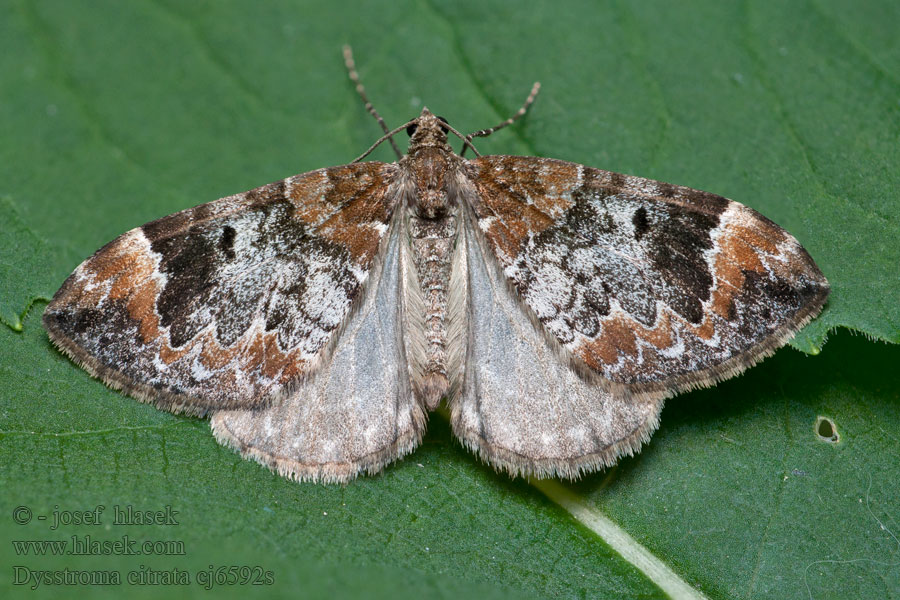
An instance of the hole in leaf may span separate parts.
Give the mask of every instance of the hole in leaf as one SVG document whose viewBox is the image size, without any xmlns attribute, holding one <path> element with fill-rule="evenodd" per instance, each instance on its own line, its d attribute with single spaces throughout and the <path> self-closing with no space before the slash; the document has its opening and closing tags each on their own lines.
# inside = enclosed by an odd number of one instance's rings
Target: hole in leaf
<svg viewBox="0 0 900 600">
<path fill-rule="evenodd" d="M 831 443 L 836 443 L 839 441 L 839 437 L 835 423 L 829 418 L 819 416 L 815 425 L 815 430 L 820 440 Z"/>
</svg>

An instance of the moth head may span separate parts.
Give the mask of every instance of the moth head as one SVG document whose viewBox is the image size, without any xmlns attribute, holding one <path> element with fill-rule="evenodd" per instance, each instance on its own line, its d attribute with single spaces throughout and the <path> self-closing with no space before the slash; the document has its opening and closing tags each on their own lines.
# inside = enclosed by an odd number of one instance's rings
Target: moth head
<svg viewBox="0 0 900 600">
<path fill-rule="evenodd" d="M 417 118 L 407 126 L 406 131 L 410 138 L 410 150 L 418 147 L 439 146 L 447 145 L 448 122 L 444 117 L 436 116 L 430 112 L 427 108 L 423 108 L 422 112 L 418 118 Z"/>
</svg>

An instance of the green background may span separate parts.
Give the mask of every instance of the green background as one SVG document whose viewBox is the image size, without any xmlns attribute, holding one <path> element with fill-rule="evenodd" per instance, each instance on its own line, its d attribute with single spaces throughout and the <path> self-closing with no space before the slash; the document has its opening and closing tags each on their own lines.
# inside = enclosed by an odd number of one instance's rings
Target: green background
<svg viewBox="0 0 900 600">
<path fill-rule="evenodd" d="M 108 390 L 54 350 L 38 322 L 46 301 L 78 262 L 121 232 L 168 213 L 308 170 L 351 161 L 380 134 L 346 79 L 339 47 L 350 42 L 373 101 L 392 127 L 419 113 L 423 103 L 465 132 L 491 125 L 515 111 L 536 79 L 544 88 L 525 122 L 479 143 L 481 152 L 548 156 L 709 190 L 756 208 L 792 232 L 809 250 L 833 285 L 827 308 L 792 344 L 736 380 L 668 401 L 659 430 L 641 454 L 569 487 L 583 503 L 610 518 L 708 598 L 900 598 L 900 368 L 900 225 L 900 6 L 895 1 L 603 2 L 551 4 L 500 2 L 398 1 L 357 5 L 158 0 L 88 2 L 1 0 L 0 10 L 0 439 L 0 595 L 200 595 L 199 586 L 40 587 L 35 593 L 13 583 L 12 564 L 35 569 L 183 569 L 195 573 L 210 566 L 257 565 L 274 572 L 275 585 L 218 587 L 226 595 L 421 597 L 664 597 L 654 583 L 528 482 L 496 474 L 455 443 L 444 418 L 433 414 L 422 448 L 380 475 L 330 487 L 291 483 L 215 444 L 205 421 L 169 415 Z M 67 539 L 72 535 L 184 541 L 187 555 L 154 557 L 16 557 L 11 540 Z M 178 526 L 63 527 L 52 532 L 46 522 L 14 523 L 13 507 L 26 505 L 37 515 L 98 506 L 159 510 L 169 504 L 180 513 Z M 832 418 L 841 441 L 832 444 L 815 435 L 819 416 Z M 389 148 L 380 148 L 375 158 L 390 161 Z"/>
</svg>

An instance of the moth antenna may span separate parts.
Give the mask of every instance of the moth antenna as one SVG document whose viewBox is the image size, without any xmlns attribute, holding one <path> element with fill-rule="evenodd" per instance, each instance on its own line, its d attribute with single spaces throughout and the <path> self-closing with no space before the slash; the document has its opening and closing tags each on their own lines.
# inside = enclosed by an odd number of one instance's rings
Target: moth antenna
<svg viewBox="0 0 900 600">
<path fill-rule="evenodd" d="M 477 157 L 482 155 L 479 152 L 471 143 L 467 136 L 463 135 L 457 130 L 448 124 L 449 123 L 444 122 L 442 126 L 445 127 L 452 133 L 461 139 L 464 143 L 463 152 L 466 147 L 470 147 Z"/>
<path fill-rule="evenodd" d="M 475 137 L 486 137 L 498 130 L 510 125 L 525 115 L 528 109 L 535 99 L 541 87 L 540 82 L 535 82 L 530 93 L 521 107 L 513 116 L 493 127 L 486 129 L 480 130 L 465 136 L 465 143 L 459 156 L 463 156 L 467 148 L 471 147 L 474 152 L 475 148 L 471 144 L 471 139 Z"/>
<path fill-rule="evenodd" d="M 416 119 L 413 119 L 392 130 L 387 132 L 362 154 L 351 162 L 350 164 L 359 162 L 360 161 L 371 153 L 378 146 L 386 140 L 390 140 L 393 146 L 392 136 L 395 135 L 416 121 Z M 403 157 L 398 152 L 398 156 L 401 158 Z"/>
<path fill-rule="evenodd" d="M 350 80 L 354 83 L 357 92 L 365 104 L 365 108 L 376 120 L 386 135 L 390 132 L 385 122 L 376 110 L 366 95 L 365 89 L 356 70 L 355 63 L 353 59 L 352 50 L 349 45 L 343 45 L 343 56 Z M 402 158 L 402 154 L 391 136 L 388 139 L 398 159 Z"/>
</svg>

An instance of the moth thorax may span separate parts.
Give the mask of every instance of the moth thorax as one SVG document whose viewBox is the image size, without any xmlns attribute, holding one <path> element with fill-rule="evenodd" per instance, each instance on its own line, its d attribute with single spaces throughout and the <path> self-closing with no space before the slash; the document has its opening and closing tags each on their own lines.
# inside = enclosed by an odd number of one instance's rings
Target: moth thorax
<svg viewBox="0 0 900 600">
<path fill-rule="evenodd" d="M 453 154 L 440 147 L 425 147 L 417 150 L 410 158 L 410 173 L 414 182 L 414 192 L 412 200 L 412 207 L 416 215 L 421 218 L 432 219 L 440 218 L 455 213 L 456 194 L 451 183 L 455 180 L 453 176 L 454 169 Z"/>
</svg>

